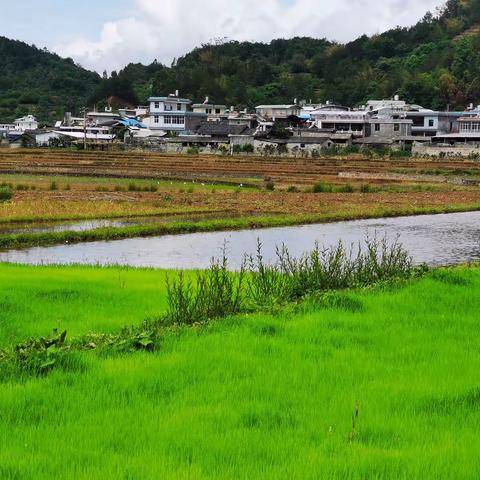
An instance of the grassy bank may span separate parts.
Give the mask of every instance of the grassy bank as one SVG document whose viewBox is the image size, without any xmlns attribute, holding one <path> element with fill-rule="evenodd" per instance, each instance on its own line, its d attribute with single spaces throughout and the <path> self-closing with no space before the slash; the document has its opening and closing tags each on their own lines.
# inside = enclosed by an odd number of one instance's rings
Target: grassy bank
<svg viewBox="0 0 480 480">
<path fill-rule="evenodd" d="M 55 329 L 68 331 L 70 336 L 77 336 L 92 331 L 113 332 L 126 325 L 139 324 L 146 318 L 154 317 L 165 310 L 166 306 L 165 272 L 157 270 L 146 270 L 123 268 L 66 267 L 45 267 L 31 268 L 18 265 L 0 265 L 0 346 L 19 342 L 30 337 L 38 337 L 49 334 Z"/>
<path fill-rule="evenodd" d="M 475 211 L 480 210 L 480 204 L 474 204 L 450 206 L 428 207 L 374 208 L 358 211 L 349 210 L 332 213 L 305 214 L 291 215 L 249 216 L 238 218 L 212 219 L 201 221 L 191 221 L 173 222 L 151 225 L 144 225 L 115 228 L 101 228 L 83 231 L 72 231 L 37 233 L 7 234 L 0 236 L 0 249 L 26 248 L 36 246 L 45 246 L 68 243 L 75 243 L 116 240 L 139 237 L 145 237 L 202 232 L 268 228 L 352 220 L 435 214 Z"/>
<path fill-rule="evenodd" d="M 480 341 L 478 334 L 480 269 L 458 269 L 432 273 L 402 286 L 336 293 L 339 300 L 328 305 L 311 300 L 272 314 L 243 315 L 197 327 L 166 333 L 157 353 L 103 354 L 92 352 L 77 353 L 69 369 L 55 370 L 46 377 L 19 378 L 0 385 L 0 478 L 180 478 L 184 479 L 289 478 L 474 479 L 480 474 L 478 452 Z M 59 325 L 57 319 L 63 317 L 76 334 L 135 323 L 165 308 L 165 286 L 162 272 L 126 269 L 20 267 L 0 265 L 0 300 L 5 306 L 16 329 L 0 329 L 1 341 L 23 338 L 25 328 L 32 334 L 42 334 Z"/>
</svg>

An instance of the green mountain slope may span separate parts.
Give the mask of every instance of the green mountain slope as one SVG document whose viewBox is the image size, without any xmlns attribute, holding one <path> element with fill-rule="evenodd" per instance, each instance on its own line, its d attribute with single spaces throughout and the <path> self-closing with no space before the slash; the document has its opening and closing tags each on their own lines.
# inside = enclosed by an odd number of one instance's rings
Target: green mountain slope
<svg viewBox="0 0 480 480">
<path fill-rule="evenodd" d="M 47 51 L 39 49 L 22 42 L 0 37 L 0 121 L 11 121 L 15 118 L 28 113 L 34 114 L 43 122 L 52 122 L 56 119 L 60 118 L 65 110 L 79 110 L 94 91 L 100 82 L 100 78 L 96 73 L 90 72 L 78 66 L 70 59 L 64 59 Z"/>
</svg>

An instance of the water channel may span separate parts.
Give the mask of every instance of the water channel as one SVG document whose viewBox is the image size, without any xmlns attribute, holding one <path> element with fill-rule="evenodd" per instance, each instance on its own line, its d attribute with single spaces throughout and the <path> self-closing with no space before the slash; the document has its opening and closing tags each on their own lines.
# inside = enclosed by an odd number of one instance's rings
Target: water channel
<svg viewBox="0 0 480 480">
<path fill-rule="evenodd" d="M 381 238 L 385 236 L 392 242 L 397 238 L 410 253 L 416 263 L 427 263 L 431 265 L 449 265 L 480 260 L 480 212 L 461 213 L 340 222 L 336 223 L 254 230 L 202 233 L 144 238 L 33 248 L 0 252 L 0 261 L 28 264 L 70 264 L 109 265 L 114 264 L 137 267 L 151 267 L 171 269 L 194 269 L 207 267 L 212 256 L 220 256 L 223 244 L 227 242 L 228 255 L 231 267 L 239 267 L 245 253 L 255 253 L 257 238 L 262 242 L 264 255 L 268 262 L 275 259 L 275 247 L 285 243 L 292 254 L 298 255 L 313 248 L 316 241 L 326 247 L 336 245 L 340 239 L 347 245 L 363 242 L 366 236 Z"/>
</svg>

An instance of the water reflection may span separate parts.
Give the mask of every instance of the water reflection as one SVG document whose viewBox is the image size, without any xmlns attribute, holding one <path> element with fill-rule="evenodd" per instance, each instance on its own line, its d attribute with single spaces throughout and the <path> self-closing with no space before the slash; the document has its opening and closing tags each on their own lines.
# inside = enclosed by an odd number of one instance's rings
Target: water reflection
<svg viewBox="0 0 480 480">
<path fill-rule="evenodd" d="M 265 258 L 270 261 L 274 259 L 276 246 L 284 243 L 295 256 L 313 248 L 315 241 L 329 247 L 341 240 L 347 245 L 363 241 L 367 235 L 381 237 L 386 236 L 394 241 L 398 234 L 400 241 L 418 263 L 425 262 L 432 265 L 447 265 L 480 260 L 480 212 L 451 214 L 368 220 L 246 231 L 201 233 L 184 235 L 129 239 L 117 241 L 58 246 L 0 253 L 0 261 L 34 264 L 116 264 L 140 267 L 176 268 L 181 269 L 203 268 L 208 266 L 211 257 L 220 255 L 224 242 L 228 241 L 228 255 L 232 266 L 238 267 L 245 252 L 254 253 L 257 239 L 262 241 Z"/>
</svg>

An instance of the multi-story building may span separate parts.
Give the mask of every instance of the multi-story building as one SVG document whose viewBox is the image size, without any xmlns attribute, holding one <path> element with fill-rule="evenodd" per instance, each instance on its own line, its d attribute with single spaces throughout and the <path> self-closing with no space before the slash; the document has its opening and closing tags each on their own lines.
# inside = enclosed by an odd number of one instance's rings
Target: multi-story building
<svg viewBox="0 0 480 480">
<path fill-rule="evenodd" d="M 321 130 L 329 130 L 337 132 L 347 132 L 352 134 L 357 137 L 363 137 L 365 134 L 365 127 L 368 117 L 367 113 L 364 111 L 351 111 L 344 107 L 336 106 L 332 107 L 323 107 L 317 110 L 313 111 L 310 115 L 316 127 Z"/>
<path fill-rule="evenodd" d="M 289 105 L 261 105 L 256 107 L 256 113 L 260 116 L 266 120 L 277 120 L 286 119 L 292 116 L 300 116 L 302 109 L 299 105 L 295 104 Z"/>
<path fill-rule="evenodd" d="M 208 96 L 203 104 L 194 104 L 192 108 L 194 113 L 207 115 L 208 120 L 212 121 L 216 121 L 227 118 L 229 114 L 229 110 L 226 105 L 216 104 L 210 103 Z"/>
<path fill-rule="evenodd" d="M 34 130 L 38 129 L 39 124 L 38 123 L 33 115 L 27 115 L 25 116 L 15 120 L 15 129 L 19 131 L 24 132 L 28 130 Z"/>
<path fill-rule="evenodd" d="M 178 91 L 166 97 L 152 97 L 148 99 L 149 105 L 149 115 L 144 122 L 152 130 L 161 130 L 167 132 L 186 132 L 195 130 L 198 126 L 207 116 L 208 114 L 188 111 L 191 104 L 191 100 L 180 97 Z"/>
<path fill-rule="evenodd" d="M 148 101 L 150 105 L 150 112 L 148 120 L 148 125 L 150 129 L 155 130 L 155 129 L 160 130 L 178 132 L 186 131 L 186 119 L 188 107 L 191 103 L 191 101 L 187 99 L 178 97 L 178 92 L 175 93 L 166 97 L 150 97 Z"/>
</svg>

